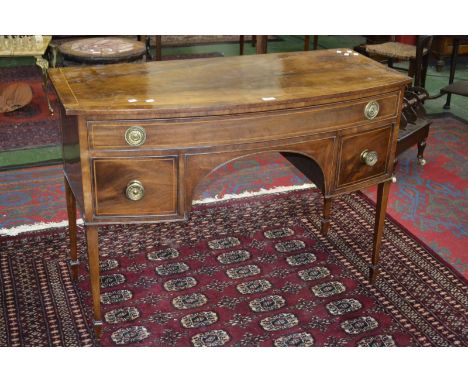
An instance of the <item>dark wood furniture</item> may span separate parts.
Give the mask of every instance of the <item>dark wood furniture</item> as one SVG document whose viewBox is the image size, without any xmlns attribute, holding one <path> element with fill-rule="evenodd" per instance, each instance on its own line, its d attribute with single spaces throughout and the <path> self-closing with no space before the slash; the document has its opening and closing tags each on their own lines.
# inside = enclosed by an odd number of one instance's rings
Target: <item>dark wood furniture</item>
<svg viewBox="0 0 468 382">
<path fill-rule="evenodd" d="M 426 77 L 430 52 L 432 44 L 433 36 L 428 35 L 426 36 L 417 36 L 416 45 L 412 45 L 395 41 L 390 41 L 378 44 L 369 44 L 365 46 L 366 52 L 370 55 L 375 55 L 380 59 L 385 58 L 389 67 L 393 67 L 394 61 L 409 61 L 408 75 L 414 78 L 414 86 L 425 86 Z"/>
<path fill-rule="evenodd" d="M 426 143 L 429 133 L 431 122 L 426 116 L 426 112 L 423 105 L 424 101 L 430 97 L 425 89 L 418 87 L 408 87 L 405 92 L 404 97 L 402 114 L 400 120 L 400 126 L 398 135 L 395 164 L 399 155 L 416 144 L 418 149 L 417 156 L 418 163 L 422 166 L 426 164 L 426 160 L 424 158 L 424 151 L 426 147 Z"/>
<path fill-rule="evenodd" d="M 454 82 L 457 63 L 460 46 L 461 42 L 468 42 L 468 36 L 453 36 L 453 45 L 450 63 L 450 67 L 449 84 L 445 87 L 440 90 L 441 94 L 447 94 L 447 98 L 443 109 L 450 109 L 451 95 L 454 94 L 462 96 L 468 97 L 468 82 L 462 81 Z"/>
<path fill-rule="evenodd" d="M 111 64 L 136 61 L 141 59 L 147 54 L 147 48 L 145 43 L 128 38 L 120 37 L 94 37 L 92 38 L 86 38 L 70 40 L 61 44 L 57 47 L 58 52 L 67 60 L 79 63 L 88 64 Z"/>
<path fill-rule="evenodd" d="M 76 201 L 83 213 L 88 249 L 89 272 L 94 310 L 95 329 L 99 334 L 101 326 L 98 227 L 106 224 L 169 221 L 187 219 L 195 190 L 202 179 L 221 165 L 241 157 L 268 151 L 280 152 L 318 186 L 324 197 L 322 232 L 326 234 L 330 224 L 331 201 L 333 197 L 378 184 L 377 210 L 370 270 L 370 281 L 376 280 L 388 193 L 392 175 L 403 92 L 410 79 L 361 55 L 333 49 L 317 51 L 175 61 L 52 69 L 50 75 L 61 102 L 64 168 L 67 197 L 73 275 L 77 275 L 77 252 L 75 206 Z"/>
<path fill-rule="evenodd" d="M 435 36 L 432 47 L 432 53 L 437 59 L 436 69 L 440 72 L 443 68 L 445 64 L 445 60 L 450 57 L 453 51 L 453 47 L 454 43 L 453 36 Z M 468 55 L 468 40 L 464 39 L 466 40 L 461 41 L 459 48 L 459 55 Z"/>
<path fill-rule="evenodd" d="M 257 54 L 263 54 L 267 53 L 267 45 L 268 35 L 261 35 L 259 36 L 252 36 L 252 44 L 255 45 Z M 310 35 L 305 35 L 304 38 L 304 51 L 310 51 Z M 244 51 L 244 35 L 240 35 L 240 55 L 243 55 Z M 313 49 L 317 51 L 318 45 L 318 37 L 316 34 L 313 39 Z"/>
</svg>

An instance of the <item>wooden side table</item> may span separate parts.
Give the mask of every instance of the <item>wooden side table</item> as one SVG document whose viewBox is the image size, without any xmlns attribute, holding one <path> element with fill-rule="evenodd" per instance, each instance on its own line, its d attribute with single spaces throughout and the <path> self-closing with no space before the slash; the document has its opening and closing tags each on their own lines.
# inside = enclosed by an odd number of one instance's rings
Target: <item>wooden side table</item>
<svg viewBox="0 0 468 382">
<path fill-rule="evenodd" d="M 278 152 L 313 181 L 325 196 L 321 232 L 326 235 L 330 224 L 331 203 L 334 197 L 378 184 L 377 206 L 369 278 L 372 283 L 378 276 L 381 241 L 384 230 L 385 213 L 391 181 L 404 89 L 411 79 L 356 53 L 333 49 L 317 51 L 202 59 L 187 61 L 173 61 L 51 69 L 50 75 L 60 99 L 66 197 L 69 217 L 70 248 L 73 277 L 78 275 L 76 204 L 82 210 L 86 234 L 95 330 L 99 335 L 103 323 L 101 314 L 99 252 L 99 226 L 108 224 L 180 221 L 188 218 L 195 192 L 202 179 L 215 169 L 233 160 L 266 151 Z"/>
<path fill-rule="evenodd" d="M 142 59 L 146 52 L 146 47 L 145 43 L 127 38 L 119 37 L 96 37 L 92 38 L 86 38 L 68 41 L 58 46 L 57 49 L 64 58 L 71 61 L 84 64 L 111 64 L 136 61 Z"/>
<path fill-rule="evenodd" d="M 48 84 L 49 80 L 48 75 L 49 62 L 43 57 L 51 41 L 52 37 L 50 36 L 20 36 L 22 37 L 3 38 L 0 42 L 0 57 L 34 57 L 36 63 L 41 69 L 43 80 L 43 86 L 46 97 L 49 110 L 52 115 L 54 112 L 50 102 L 48 91 Z"/>
</svg>

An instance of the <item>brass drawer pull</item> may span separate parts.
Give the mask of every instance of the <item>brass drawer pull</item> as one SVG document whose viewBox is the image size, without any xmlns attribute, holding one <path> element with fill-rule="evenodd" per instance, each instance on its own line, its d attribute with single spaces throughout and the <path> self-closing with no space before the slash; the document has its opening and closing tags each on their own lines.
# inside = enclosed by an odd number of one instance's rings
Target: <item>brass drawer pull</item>
<svg viewBox="0 0 468 382">
<path fill-rule="evenodd" d="M 127 198 L 133 201 L 137 201 L 143 198 L 144 194 L 144 188 L 141 182 L 137 180 L 131 180 L 127 185 L 126 190 L 126 194 Z"/>
<path fill-rule="evenodd" d="M 363 151 L 360 156 L 362 162 L 369 166 L 373 166 L 377 163 L 378 159 L 378 155 L 376 151 L 370 151 L 366 149 L 366 150 Z"/>
<path fill-rule="evenodd" d="M 131 146 L 140 146 L 145 143 L 146 137 L 146 132 L 144 128 L 140 126 L 131 126 L 126 130 L 125 135 L 125 139 L 127 143 Z"/>
<path fill-rule="evenodd" d="M 364 112 L 365 117 L 370 120 L 374 119 L 378 115 L 380 107 L 378 102 L 376 101 L 369 101 L 365 107 Z"/>
</svg>

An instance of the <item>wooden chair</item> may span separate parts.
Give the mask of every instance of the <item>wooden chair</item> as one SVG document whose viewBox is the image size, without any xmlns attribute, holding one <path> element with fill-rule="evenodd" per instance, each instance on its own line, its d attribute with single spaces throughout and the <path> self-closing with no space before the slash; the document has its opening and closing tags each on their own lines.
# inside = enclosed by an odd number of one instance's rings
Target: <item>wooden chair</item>
<svg viewBox="0 0 468 382">
<path fill-rule="evenodd" d="M 462 96 L 468 97 L 468 84 L 466 81 L 462 81 L 454 82 L 458 56 L 460 41 L 468 41 L 468 36 L 453 36 L 453 48 L 451 57 L 450 68 L 449 84 L 440 90 L 441 95 L 447 94 L 446 104 L 444 105 L 444 109 L 450 109 L 451 95 L 454 94 Z"/>
<path fill-rule="evenodd" d="M 267 53 L 267 42 L 268 36 L 264 35 L 259 36 L 253 35 L 252 38 L 252 46 L 256 46 L 256 54 L 263 54 Z M 304 51 L 309 51 L 310 47 L 310 35 L 305 35 L 304 38 Z M 244 35 L 240 35 L 240 55 L 243 55 L 244 51 L 244 45 L 245 39 Z M 313 39 L 313 49 L 317 51 L 318 45 L 318 37 L 316 34 Z"/>
<path fill-rule="evenodd" d="M 433 36 L 418 36 L 416 46 L 395 41 L 391 41 L 379 44 L 365 45 L 365 51 L 370 55 L 376 55 L 387 60 L 389 66 L 392 67 L 395 60 L 402 61 L 409 61 L 410 63 L 408 73 L 409 77 L 414 77 L 414 86 L 420 86 L 424 87 L 425 85 L 429 56 L 433 38 Z M 395 39 L 393 35 L 391 39 Z"/>
</svg>

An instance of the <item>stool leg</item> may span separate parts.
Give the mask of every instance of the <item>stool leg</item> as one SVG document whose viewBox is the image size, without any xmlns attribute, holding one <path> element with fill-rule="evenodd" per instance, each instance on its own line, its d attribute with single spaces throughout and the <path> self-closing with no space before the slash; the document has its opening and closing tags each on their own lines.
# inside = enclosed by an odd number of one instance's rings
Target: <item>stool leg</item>
<svg viewBox="0 0 468 382">
<path fill-rule="evenodd" d="M 418 160 L 418 163 L 422 166 L 426 165 L 426 161 L 423 156 L 425 148 L 426 148 L 426 140 L 422 140 L 417 143 L 418 152 L 417 156 Z"/>
</svg>

